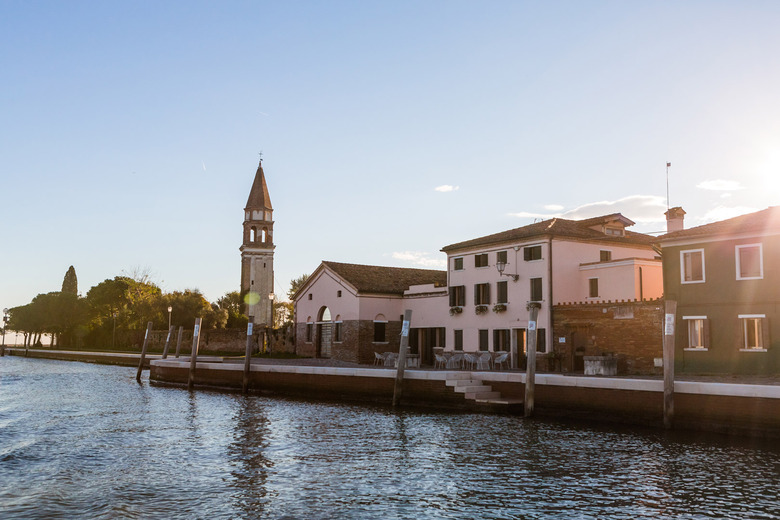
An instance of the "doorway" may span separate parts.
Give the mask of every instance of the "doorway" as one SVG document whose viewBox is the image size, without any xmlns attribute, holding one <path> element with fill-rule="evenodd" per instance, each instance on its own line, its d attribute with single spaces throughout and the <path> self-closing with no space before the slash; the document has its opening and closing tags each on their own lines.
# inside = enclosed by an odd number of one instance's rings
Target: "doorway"
<svg viewBox="0 0 780 520">
<path fill-rule="evenodd" d="M 316 356 L 322 358 L 330 358 L 332 349 L 332 320 L 330 310 L 326 307 L 322 307 L 318 314 L 318 318 L 316 323 L 317 327 L 317 341 Z"/>
<path fill-rule="evenodd" d="M 516 369 L 525 369 L 526 357 L 527 351 L 526 344 L 527 337 L 525 328 L 521 328 L 519 329 L 512 329 L 511 344 L 511 368 Z"/>
</svg>

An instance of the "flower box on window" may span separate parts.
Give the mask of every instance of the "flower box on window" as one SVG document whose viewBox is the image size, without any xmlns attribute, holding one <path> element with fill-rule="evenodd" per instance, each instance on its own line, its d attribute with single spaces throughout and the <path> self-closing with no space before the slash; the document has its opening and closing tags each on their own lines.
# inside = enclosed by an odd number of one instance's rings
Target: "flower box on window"
<svg viewBox="0 0 780 520">
<path fill-rule="evenodd" d="M 454 315 L 462 313 L 463 311 L 462 307 L 458 306 L 454 306 L 450 308 L 450 315 Z"/>
<path fill-rule="evenodd" d="M 475 313 L 478 315 L 484 314 L 488 312 L 488 306 L 486 305 L 477 305 L 475 308 Z"/>
<path fill-rule="evenodd" d="M 506 311 L 507 307 L 506 308 L 506 304 L 501 303 L 493 306 L 493 312 L 499 313 L 502 312 Z"/>
</svg>

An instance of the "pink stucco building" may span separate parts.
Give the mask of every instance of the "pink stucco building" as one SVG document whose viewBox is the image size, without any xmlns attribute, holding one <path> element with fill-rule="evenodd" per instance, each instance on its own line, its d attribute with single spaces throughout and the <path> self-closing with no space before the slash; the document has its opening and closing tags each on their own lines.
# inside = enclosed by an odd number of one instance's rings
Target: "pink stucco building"
<svg viewBox="0 0 780 520">
<path fill-rule="evenodd" d="M 445 246 L 442 250 L 447 256 L 447 271 L 437 271 L 342 264 L 324 262 L 295 296 L 298 353 L 306 355 L 327 356 L 348 360 L 370 361 L 374 352 L 397 351 L 401 317 L 405 308 L 412 310 L 411 350 L 426 364 L 433 364 L 433 349 L 473 351 L 510 351 L 515 367 L 525 351 L 529 312 L 526 305 L 532 301 L 542 303 L 538 319 L 537 351 L 542 354 L 551 351 L 554 314 L 551 306 L 569 302 L 630 301 L 662 297 L 662 261 L 652 246 L 652 237 L 626 230 L 635 223 L 618 213 L 585 220 L 551 219 L 514 229 Z"/>
</svg>

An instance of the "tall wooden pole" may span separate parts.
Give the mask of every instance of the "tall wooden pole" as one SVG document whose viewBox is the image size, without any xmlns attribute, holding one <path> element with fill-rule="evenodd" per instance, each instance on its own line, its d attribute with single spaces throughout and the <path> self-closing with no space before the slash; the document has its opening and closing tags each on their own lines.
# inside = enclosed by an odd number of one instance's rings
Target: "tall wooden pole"
<svg viewBox="0 0 780 520">
<path fill-rule="evenodd" d="M 669 429 L 673 428 L 674 412 L 674 380 L 675 336 L 675 324 L 677 301 L 667 300 L 665 303 L 665 312 L 663 354 L 664 384 L 664 401 L 663 412 L 664 428 Z"/>
<path fill-rule="evenodd" d="M 409 334 L 412 311 L 408 309 L 404 311 L 404 317 L 402 325 L 401 339 L 400 344 L 398 362 L 397 374 L 395 382 L 392 405 L 395 407 L 399 404 L 402 396 L 404 372 L 406 364 L 406 358 L 409 342 Z"/>
<path fill-rule="evenodd" d="M 527 332 L 527 363 L 525 389 L 524 410 L 524 417 L 530 417 L 533 415 L 535 402 L 535 379 L 536 363 L 537 341 L 537 324 L 538 312 L 541 306 L 540 302 L 530 302 L 527 306 L 530 313 Z"/>
<path fill-rule="evenodd" d="M 253 329 L 253 316 L 249 316 L 249 319 L 247 327 L 247 335 L 245 353 L 245 360 L 242 387 L 242 391 L 245 395 L 248 390 L 252 349 Z"/>
<path fill-rule="evenodd" d="M 183 331 L 183 326 L 180 326 L 178 331 L 177 344 L 176 350 L 175 352 L 175 356 L 177 359 L 180 355 L 180 350 L 182 341 Z"/>
<path fill-rule="evenodd" d="M 169 329 L 167 337 L 162 356 L 162 359 L 166 359 L 167 357 L 170 343 L 174 328 L 174 326 L 169 326 Z"/>
<path fill-rule="evenodd" d="M 141 354 L 137 371 L 136 379 L 140 383 L 147 348 L 150 332 L 153 326 L 153 322 L 149 320 L 147 327 L 144 338 Z"/>
<path fill-rule="evenodd" d="M 193 340 L 190 359 L 190 367 L 188 381 L 188 390 L 192 390 L 194 385 L 194 380 L 197 358 L 202 318 L 198 317 L 195 321 L 193 336 Z"/>
</svg>

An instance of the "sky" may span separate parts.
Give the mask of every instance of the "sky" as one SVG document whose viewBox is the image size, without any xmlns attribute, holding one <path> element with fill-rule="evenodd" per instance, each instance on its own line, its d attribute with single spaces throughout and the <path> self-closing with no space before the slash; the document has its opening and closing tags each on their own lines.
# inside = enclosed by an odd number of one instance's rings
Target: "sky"
<svg viewBox="0 0 780 520">
<path fill-rule="evenodd" d="M 274 213 L 275 293 L 284 297 L 291 279 L 315 270 L 322 260 L 403 267 L 445 268 L 444 246 L 553 217 L 582 218 L 618 212 L 636 222 L 632 231 L 662 233 L 667 206 L 683 206 L 687 228 L 779 204 L 780 196 L 780 3 L 756 1 L 404 1 L 302 1 L 138 2 L 0 0 L 0 307 L 25 305 L 37 294 L 60 290 L 67 267 L 74 265 L 82 295 L 102 280 L 146 271 L 165 292 L 197 288 L 211 301 L 239 288 L 243 213 L 261 152 Z"/>
</svg>

